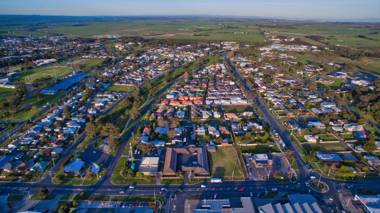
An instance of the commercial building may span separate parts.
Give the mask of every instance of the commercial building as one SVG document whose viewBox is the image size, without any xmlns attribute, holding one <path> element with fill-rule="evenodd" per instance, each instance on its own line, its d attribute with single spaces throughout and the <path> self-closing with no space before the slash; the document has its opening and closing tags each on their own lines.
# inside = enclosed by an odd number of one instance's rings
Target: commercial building
<svg viewBox="0 0 380 213">
<path fill-rule="evenodd" d="M 254 206 L 250 197 L 240 197 L 241 205 L 238 206 L 233 204 L 235 202 L 232 202 L 228 199 L 215 199 L 193 200 L 186 200 L 185 205 L 189 207 L 190 208 L 185 208 L 185 212 L 188 213 L 214 213 L 218 212 L 229 213 L 254 213 L 256 212 Z"/>
<path fill-rule="evenodd" d="M 323 212 L 316 200 L 312 195 L 304 194 L 291 194 L 293 195 L 288 195 L 288 198 L 289 202 L 283 204 L 281 203 L 277 203 L 275 204 L 269 203 L 265 205 L 261 206 L 258 207 L 259 212 L 262 213 L 275 213 L 279 212 L 298 213 L 321 213 Z"/>
<path fill-rule="evenodd" d="M 159 157 L 143 157 L 139 169 L 140 172 L 147 176 L 152 176 L 156 175 L 158 171 L 159 161 Z"/>
</svg>

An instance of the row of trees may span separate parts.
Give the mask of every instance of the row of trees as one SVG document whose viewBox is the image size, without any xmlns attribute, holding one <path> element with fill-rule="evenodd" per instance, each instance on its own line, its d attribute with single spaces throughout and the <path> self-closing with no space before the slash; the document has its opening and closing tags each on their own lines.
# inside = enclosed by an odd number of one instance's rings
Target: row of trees
<svg viewBox="0 0 380 213">
<path fill-rule="evenodd" d="M 87 140 L 91 140 L 99 136 L 104 138 L 107 137 L 109 145 L 111 149 L 112 150 L 116 150 L 118 144 L 118 140 L 120 137 L 120 131 L 118 127 L 111 123 L 107 123 L 103 126 L 101 128 L 97 128 L 94 122 L 95 121 L 92 121 L 88 122 L 85 128 Z"/>
<path fill-rule="evenodd" d="M 111 117 L 106 116 L 101 119 L 96 120 L 92 119 L 87 124 L 85 128 L 87 140 L 91 140 L 97 137 L 107 138 L 111 150 L 115 150 L 117 147 L 121 132 L 120 127 L 117 126 L 117 121 L 113 119 L 119 119 L 111 115 Z M 128 116 L 133 120 L 139 117 L 140 113 L 139 108 L 143 100 L 142 99 L 141 93 L 139 89 L 134 89 L 130 94 L 130 96 L 121 104 L 124 104 L 124 111 L 121 116 Z"/>
</svg>

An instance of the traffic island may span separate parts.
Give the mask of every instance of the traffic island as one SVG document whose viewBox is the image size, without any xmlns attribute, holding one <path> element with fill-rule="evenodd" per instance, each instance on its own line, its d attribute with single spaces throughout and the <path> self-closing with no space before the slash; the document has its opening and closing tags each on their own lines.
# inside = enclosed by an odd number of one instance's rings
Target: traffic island
<svg viewBox="0 0 380 213">
<path fill-rule="evenodd" d="M 310 180 L 309 183 L 310 188 L 314 191 L 318 192 L 319 193 L 327 193 L 329 191 L 329 187 L 325 182 L 318 180 Z"/>
</svg>

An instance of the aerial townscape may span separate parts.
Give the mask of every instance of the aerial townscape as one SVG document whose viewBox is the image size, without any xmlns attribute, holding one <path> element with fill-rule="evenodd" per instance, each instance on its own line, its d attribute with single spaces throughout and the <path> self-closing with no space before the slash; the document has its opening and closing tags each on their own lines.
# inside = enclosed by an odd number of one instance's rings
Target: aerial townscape
<svg viewBox="0 0 380 213">
<path fill-rule="evenodd" d="M 380 13 L 376 20 L 343 20 L 332 18 L 329 22 L 311 18 L 298 19 L 239 16 L 176 16 L 122 16 L 111 13 L 104 16 L 66 16 L 58 14 L 34 15 L 12 12 L 14 7 L 29 8 L 38 14 L 37 5 L 23 0 L 15 0 L 16 3 L 0 3 L 0 94 L 0 212 L 131 212 L 226 213 L 269 213 L 380 212 L 380 21 Z M 62 3 L 62 11 L 67 10 L 69 4 Z M 69 8 L 82 5 L 81 0 Z M 93 9 L 101 4 L 95 0 Z M 368 7 L 380 6 L 377 2 Z"/>
</svg>

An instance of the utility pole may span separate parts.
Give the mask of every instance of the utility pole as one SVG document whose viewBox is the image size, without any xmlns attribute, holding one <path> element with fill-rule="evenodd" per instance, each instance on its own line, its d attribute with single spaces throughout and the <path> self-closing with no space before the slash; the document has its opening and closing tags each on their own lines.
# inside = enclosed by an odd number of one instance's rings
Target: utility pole
<svg viewBox="0 0 380 213">
<path fill-rule="evenodd" d="M 157 204 L 156 197 L 155 190 L 154 188 L 154 201 L 157 206 Z"/>
<path fill-rule="evenodd" d="M 132 147 L 132 143 L 129 143 L 129 160 L 133 162 L 134 160 L 133 151 Z"/>
</svg>

